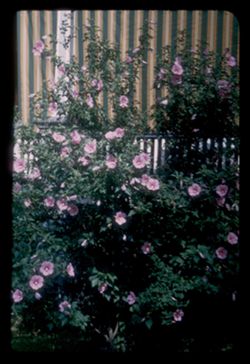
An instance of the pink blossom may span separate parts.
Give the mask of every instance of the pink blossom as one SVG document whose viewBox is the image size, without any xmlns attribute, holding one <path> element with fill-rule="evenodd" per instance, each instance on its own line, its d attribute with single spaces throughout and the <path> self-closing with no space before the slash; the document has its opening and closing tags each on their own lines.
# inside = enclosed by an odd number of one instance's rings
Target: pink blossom
<svg viewBox="0 0 250 364">
<path fill-rule="evenodd" d="M 117 164 L 117 160 L 114 156 L 110 155 L 108 155 L 105 162 L 106 166 L 110 169 L 112 169 L 116 168 Z"/>
<path fill-rule="evenodd" d="M 79 91 L 77 90 L 76 86 L 73 86 L 72 89 L 72 95 L 74 99 L 77 99 L 79 95 Z"/>
<path fill-rule="evenodd" d="M 121 187 L 122 192 L 123 191 L 126 191 L 127 189 L 126 185 L 124 183 Z"/>
<path fill-rule="evenodd" d="M 150 253 L 151 251 L 151 243 L 145 242 L 142 246 L 141 248 L 143 253 L 144 254 L 146 255 Z"/>
<path fill-rule="evenodd" d="M 148 182 L 147 182 L 146 186 L 148 190 L 155 191 L 160 189 L 160 184 L 158 180 L 153 178 L 149 178 Z"/>
<path fill-rule="evenodd" d="M 128 55 L 127 57 L 126 55 L 125 62 L 125 63 L 129 64 L 133 62 L 133 58 Z"/>
<path fill-rule="evenodd" d="M 35 43 L 35 44 L 32 50 L 32 51 L 35 56 L 40 56 L 42 53 L 45 47 L 45 45 L 43 41 L 39 40 Z"/>
<path fill-rule="evenodd" d="M 226 249 L 222 247 L 220 247 L 216 250 L 215 254 L 216 252 L 216 255 L 218 258 L 223 260 L 227 258 L 228 253 Z"/>
<path fill-rule="evenodd" d="M 228 66 L 233 67 L 237 66 L 236 65 L 236 58 L 232 56 L 229 56 L 227 60 L 227 62 Z"/>
<path fill-rule="evenodd" d="M 87 66 L 83 65 L 81 68 L 81 69 L 83 73 L 87 71 Z"/>
<path fill-rule="evenodd" d="M 91 95 L 88 95 L 87 98 L 86 102 L 89 107 L 89 108 L 93 108 L 94 106 L 94 101 Z"/>
<path fill-rule="evenodd" d="M 62 64 L 58 67 L 58 71 L 62 74 L 65 74 L 65 66 L 66 65 Z"/>
<path fill-rule="evenodd" d="M 231 83 L 230 85 L 229 81 L 225 80 L 220 80 L 217 82 L 217 86 L 219 91 L 219 95 L 223 98 L 225 98 L 231 90 Z"/>
<path fill-rule="evenodd" d="M 68 209 L 68 205 L 66 199 L 64 198 L 60 198 L 62 199 L 57 200 L 56 204 L 59 210 L 62 211 L 66 210 Z"/>
<path fill-rule="evenodd" d="M 66 268 L 66 270 L 68 274 L 70 277 L 74 277 L 75 275 L 74 267 L 73 267 L 72 263 L 69 263 Z"/>
<path fill-rule="evenodd" d="M 146 186 L 147 186 L 148 181 L 149 183 L 150 178 L 151 177 L 145 174 L 143 174 L 140 181 L 141 183 L 141 185 Z"/>
<path fill-rule="evenodd" d="M 106 283 L 102 283 L 98 289 L 98 291 L 102 294 L 107 290 L 108 286 L 108 284 Z"/>
<path fill-rule="evenodd" d="M 192 185 L 188 187 L 188 193 L 191 197 L 195 197 L 199 195 L 201 192 L 201 188 L 199 184 L 195 183 L 192 184 Z"/>
<path fill-rule="evenodd" d="M 62 302 L 59 304 L 59 311 L 61 312 L 65 312 L 66 310 L 71 308 L 71 304 L 67 301 L 66 300 Z"/>
<path fill-rule="evenodd" d="M 87 144 L 85 145 L 84 150 L 87 153 L 91 154 L 96 152 L 96 148 L 97 146 L 95 138 L 94 140 L 93 140 Z"/>
<path fill-rule="evenodd" d="M 77 200 L 77 195 L 72 195 L 67 197 L 67 201 L 72 201 Z"/>
<path fill-rule="evenodd" d="M 132 53 L 135 54 L 139 52 L 140 50 L 140 48 L 138 47 L 134 49 L 133 49 Z"/>
<path fill-rule="evenodd" d="M 16 159 L 13 164 L 13 166 L 14 172 L 19 173 L 23 172 L 25 170 L 26 166 L 26 162 L 22 159 Z"/>
<path fill-rule="evenodd" d="M 117 139 L 118 138 L 122 138 L 124 136 L 124 132 L 125 132 L 123 128 L 116 128 L 114 132 Z"/>
<path fill-rule="evenodd" d="M 133 305 L 135 303 L 137 298 L 136 297 L 135 293 L 131 291 L 130 291 L 128 296 L 127 297 L 127 301 L 129 305 Z"/>
<path fill-rule="evenodd" d="M 13 191 L 16 193 L 19 193 L 21 191 L 22 187 L 20 183 L 16 182 L 13 187 Z"/>
<path fill-rule="evenodd" d="M 56 142 L 61 143 L 64 141 L 65 141 L 65 136 L 61 135 L 60 133 L 54 132 L 53 131 L 52 137 Z"/>
<path fill-rule="evenodd" d="M 126 217 L 127 217 L 125 213 L 121 211 L 120 211 L 116 213 L 114 217 L 115 217 L 115 221 L 118 225 L 122 225 L 127 222 Z"/>
<path fill-rule="evenodd" d="M 127 96 L 123 95 L 121 97 L 120 95 L 119 102 L 120 107 L 124 108 L 128 107 L 128 104 L 129 100 Z"/>
<path fill-rule="evenodd" d="M 229 244 L 234 245 L 238 243 L 238 237 L 235 233 L 231 232 L 230 232 L 227 237 L 227 240 Z"/>
<path fill-rule="evenodd" d="M 99 93 L 103 88 L 103 82 L 101 79 L 97 81 L 97 83 L 96 88 Z"/>
<path fill-rule="evenodd" d="M 32 276 L 29 282 L 30 287 L 34 290 L 38 290 L 42 287 L 43 287 L 44 282 L 44 278 L 42 276 L 38 275 L 33 275 L 35 276 Z"/>
<path fill-rule="evenodd" d="M 71 152 L 70 148 L 66 147 L 64 147 L 61 149 L 60 156 L 62 159 L 63 159 L 69 156 L 70 152 Z"/>
<path fill-rule="evenodd" d="M 24 200 L 24 204 L 26 207 L 30 207 L 32 204 L 31 200 L 28 198 Z"/>
<path fill-rule="evenodd" d="M 96 87 L 97 85 L 98 80 L 96 79 L 95 79 L 91 81 L 91 85 L 92 87 Z"/>
<path fill-rule="evenodd" d="M 183 68 L 179 62 L 175 61 L 174 64 L 171 69 L 172 73 L 175 75 L 181 76 L 183 73 Z"/>
<path fill-rule="evenodd" d="M 87 166 L 90 162 L 90 158 L 88 157 L 83 157 L 85 156 L 81 157 L 77 160 L 84 166 Z"/>
<path fill-rule="evenodd" d="M 51 196 L 48 196 L 48 197 L 44 199 L 44 205 L 47 207 L 54 207 L 55 203 L 55 199 Z"/>
<path fill-rule="evenodd" d="M 41 265 L 39 270 L 44 276 L 48 276 L 53 274 L 54 270 L 54 265 L 53 263 L 48 261 L 44 261 Z"/>
<path fill-rule="evenodd" d="M 110 131 L 105 134 L 105 138 L 108 140 L 112 140 L 116 138 L 117 137 L 115 132 L 114 131 Z"/>
<path fill-rule="evenodd" d="M 133 185 L 137 183 L 140 183 L 140 179 L 135 177 L 136 178 L 132 178 L 130 181 L 130 185 Z"/>
<path fill-rule="evenodd" d="M 18 303 L 22 301 L 23 299 L 23 292 L 21 290 L 17 289 L 13 292 L 12 297 L 13 301 L 16 303 Z"/>
<path fill-rule="evenodd" d="M 72 205 L 68 206 L 67 210 L 71 217 L 72 216 L 76 216 L 79 212 L 79 210 L 77 206 L 75 205 Z"/>
<path fill-rule="evenodd" d="M 228 186 L 224 184 L 220 184 L 222 185 L 218 185 L 216 188 L 216 193 L 221 197 L 225 197 L 228 192 Z"/>
<path fill-rule="evenodd" d="M 140 169 L 144 168 L 146 164 L 145 158 L 142 155 L 142 154 L 138 155 L 137 155 L 134 157 L 132 162 L 135 168 Z"/>
<path fill-rule="evenodd" d="M 143 152 L 140 154 L 140 155 L 146 164 L 148 164 L 150 162 L 150 158 L 148 154 Z"/>
<path fill-rule="evenodd" d="M 70 135 L 72 139 L 72 143 L 75 144 L 79 144 L 81 140 L 81 137 L 78 131 L 76 130 L 75 130 L 71 132 Z"/>
<path fill-rule="evenodd" d="M 41 174 L 40 171 L 36 166 L 30 173 L 28 176 L 29 179 L 34 180 L 39 178 L 40 176 L 41 178 Z"/>
<path fill-rule="evenodd" d="M 177 322 L 182 321 L 182 319 L 184 315 L 184 314 L 183 310 L 179 309 L 177 309 L 173 314 L 174 321 Z"/>
<path fill-rule="evenodd" d="M 177 85 L 182 84 L 182 76 L 177 75 L 173 75 L 171 81 L 173 85 Z"/>
<path fill-rule="evenodd" d="M 57 103 L 55 102 L 51 102 L 50 104 L 49 102 L 48 110 L 51 115 L 51 116 L 56 117 L 57 115 Z"/>
</svg>

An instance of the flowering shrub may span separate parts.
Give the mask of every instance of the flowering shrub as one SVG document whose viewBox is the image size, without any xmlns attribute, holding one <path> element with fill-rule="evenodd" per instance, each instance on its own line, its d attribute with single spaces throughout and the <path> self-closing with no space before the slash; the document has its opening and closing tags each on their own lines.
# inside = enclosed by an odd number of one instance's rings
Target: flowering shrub
<svg viewBox="0 0 250 364">
<path fill-rule="evenodd" d="M 239 103 L 239 70 L 235 56 L 231 56 L 230 49 L 225 49 L 224 55 L 219 55 L 214 52 L 210 51 L 201 44 L 196 49 L 192 49 L 186 38 L 185 32 L 180 32 L 178 36 L 178 47 L 174 61 L 171 60 L 171 50 L 170 46 L 164 47 L 162 57 L 159 56 L 154 85 L 155 89 L 159 93 L 161 89 L 166 89 L 168 97 L 159 97 L 154 108 L 153 116 L 156 121 L 156 129 L 161 132 L 171 132 L 178 136 L 193 137 L 200 136 L 210 137 L 217 136 L 232 136 L 238 133 Z"/>
<path fill-rule="evenodd" d="M 64 331 L 79 334 L 91 341 L 100 335 L 114 351 L 132 350 L 136 344 L 134 333 L 138 328 L 149 331 L 152 327 L 178 325 L 183 321 L 193 292 L 205 292 L 211 294 L 221 292 L 231 297 L 237 289 L 239 231 L 238 220 L 239 191 L 238 170 L 234 165 L 221 173 L 204 167 L 192 176 L 170 171 L 168 178 L 150 173 L 150 156 L 141 150 L 135 137 L 143 128 L 137 122 L 141 117 L 136 109 L 130 105 L 129 92 L 123 84 L 124 79 L 118 77 L 121 70 L 141 62 L 140 53 L 143 48 L 142 43 L 137 50 L 129 53 L 124 63 L 117 63 L 111 80 L 104 71 L 103 50 L 112 64 L 118 56 L 95 40 L 96 51 L 91 48 L 97 62 L 87 75 L 80 72 L 76 63 L 60 66 L 63 76 L 50 94 L 51 102 L 49 107 L 55 111 L 55 115 L 67 114 L 67 120 L 43 127 L 38 125 L 16 126 L 15 137 L 22 153 L 13 162 L 13 277 L 12 281 L 13 317 L 13 328 L 21 332 L 44 333 Z M 104 111 L 96 101 L 96 96 L 108 86 L 114 94 L 114 118 L 112 123 L 105 123 Z M 68 98 L 62 102 L 57 97 L 65 82 L 64 76 L 72 80 L 75 73 L 79 74 L 79 90 L 76 98 L 71 94 L 73 82 L 69 84 L 67 93 L 61 96 Z M 35 54 L 42 54 L 46 49 L 39 42 L 34 49 Z M 177 63 L 176 68 L 177 75 L 181 76 L 181 68 Z M 48 100 L 37 99 L 44 106 Z"/>
</svg>

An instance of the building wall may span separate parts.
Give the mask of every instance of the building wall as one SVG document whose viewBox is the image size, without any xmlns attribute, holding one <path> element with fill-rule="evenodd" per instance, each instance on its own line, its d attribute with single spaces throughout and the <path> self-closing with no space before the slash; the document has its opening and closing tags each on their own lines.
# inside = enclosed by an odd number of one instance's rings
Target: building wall
<svg viewBox="0 0 250 364">
<path fill-rule="evenodd" d="M 176 11 L 138 10 L 85 10 L 72 12 L 72 24 L 80 28 L 88 23 L 88 19 L 92 19 L 101 31 L 101 36 L 113 43 L 118 44 L 121 50 L 122 57 L 125 57 L 126 50 L 135 48 L 138 43 L 139 29 L 146 19 L 151 20 L 154 24 L 153 38 L 150 45 L 155 52 L 149 52 L 145 60 L 147 62 L 141 72 L 139 81 L 136 85 L 136 92 L 134 96 L 140 103 L 142 110 L 149 110 L 155 99 L 157 93 L 153 89 L 154 67 L 156 63 L 156 56 L 162 46 L 174 44 L 178 30 L 186 30 L 194 48 L 199 41 L 207 41 L 209 49 L 221 53 L 228 47 L 234 57 L 235 55 L 239 63 L 239 25 L 235 16 L 231 12 L 214 10 L 204 11 L 196 10 L 192 11 L 180 10 Z M 17 81 L 18 87 L 17 99 L 22 115 L 24 123 L 28 123 L 32 118 L 30 110 L 30 100 L 29 95 L 42 89 L 42 78 L 54 79 L 55 71 L 49 59 L 43 60 L 38 57 L 33 56 L 32 50 L 33 44 L 43 36 L 50 33 L 57 35 L 61 14 L 57 11 L 19 11 L 17 15 L 17 41 L 18 77 Z M 81 42 L 82 33 L 80 29 L 70 49 L 70 55 L 75 55 L 81 64 L 84 64 L 85 52 L 85 44 Z M 106 95 L 103 95 L 103 103 L 107 106 L 107 111 L 111 116 L 111 107 L 107 103 Z"/>
</svg>

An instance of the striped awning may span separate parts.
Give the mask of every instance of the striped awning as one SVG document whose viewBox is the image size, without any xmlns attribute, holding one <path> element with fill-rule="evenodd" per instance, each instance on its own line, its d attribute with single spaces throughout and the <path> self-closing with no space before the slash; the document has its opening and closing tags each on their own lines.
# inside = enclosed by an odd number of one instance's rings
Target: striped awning
<svg viewBox="0 0 250 364">
<path fill-rule="evenodd" d="M 199 41 L 207 41 L 209 49 L 221 53 L 228 47 L 239 63 L 239 27 L 237 19 L 233 14 L 227 11 L 201 11 L 197 10 L 193 11 L 180 10 L 176 11 L 151 10 L 147 11 L 141 10 L 84 10 L 71 12 L 71 23 L 78 28 L 77 36 L 71 44 L 69 57 L 75 55 L 80 64 L 84 64 L 86 53 L 86 46 L 82 41 L 82 26 L 87 24 L 91 18 L 100 29 L 103 39 L 107 39 L 112 43 L 116 43 L 120 48 L 122 57 L 125 58 L 126 50 L 135 48 L 138 44 L 139 30 L 146 19 L 155 22 L 153 38 L 150 42 L 150 46 L 154 51 L 147 54 L 144 65 L 140 73 L 140 79 L 136 85 L 136 92 L 134 96 L 139 102 L 143 110 L 149 110 L 154 103 L 156 96 L 156 92 L 153 88 L 154 68 L 156 64 L 156 56 L 160 51 L 161 47 L 167 45 L 173 45 L 178 30 L 186 30 L 194 48 Z M 42 79 L 51 80 L 56 76 L 50 59 L 42 59 L 33 55 L 32 48 L 35 42 L 48 34 L 60 36 L 58 31 L 62 16 L 62 11 L 43 11 L 21 11 L 17 13 L 17 53 L 18 59 L 17 102 L 25 124 L 32 120 L 30 109 L 30 100 L 29 95 L 43 89 Z M 107 95 L 103 94 L 102 101 L 110 116 L 112 112 L 111 107 L 108 103 Z"/>
</svg>

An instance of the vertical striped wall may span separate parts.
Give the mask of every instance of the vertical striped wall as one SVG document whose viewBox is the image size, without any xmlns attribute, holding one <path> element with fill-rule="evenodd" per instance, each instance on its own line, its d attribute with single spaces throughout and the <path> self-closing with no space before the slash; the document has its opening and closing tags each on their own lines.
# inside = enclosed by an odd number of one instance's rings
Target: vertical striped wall
<svg viewBox="0 0 250 364">
<path fill-rule="evenodd" d="M 136 85 L 134 98 L 140 102 L 140 107 L 144 110 L 149 110 L 157 95 L 153 89 L 154 67 L 156 63 L 156 55 L 163 45 L 173 45 L 178 30 L 186 29 L 193 48 L 200 40 L 208 42 L 209 49 L 222 53 L 225 48 L 229 48 L 234 56 L 239 60 L 239 24 L 232 13 L 225 11 L 192 11 L 180 10 L 176 11 L 134 10 L 84 10 L 72 12 L 72 24 L 78 27 L 77 36 L 74 40 L 70 50 L 70 56 L 75 55 L 80 64 L 84 63 L 86 55 L 86 46 L 82 41 L 82 27 L 91 18 L 100 29 L 102 38 L 118 45 L 121 51 L 121 57 L 125 58 L 126 50 L 135 48 L 138 44 L 139 29 L 146 19 L 152 21 L 153 35 L 150 46 L 154 51 L 147 54 L 145 58 L 146 63 L 140 72 L 140 80 Z M 51 79 L 55 76 L 55 72 L 49 59 L 43 60 L 32 55 L 32 45 L 44 35 L 51 33 L 57 34 L 60 11 L 22 11 L 17 13 L 18 79 L 18 104 L 22 114 L 24 123 L 28 123 L 32 118 L 29 106 L 29 95 L 42 88 L 42 78 Z M 111 117 L 112 111 L 107 99 L 107 94 L 100 95 L 100 100 Z M 174 57 L 174 50 L 171 55 Z"/>
</svg>

